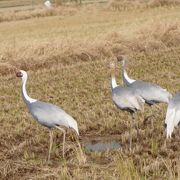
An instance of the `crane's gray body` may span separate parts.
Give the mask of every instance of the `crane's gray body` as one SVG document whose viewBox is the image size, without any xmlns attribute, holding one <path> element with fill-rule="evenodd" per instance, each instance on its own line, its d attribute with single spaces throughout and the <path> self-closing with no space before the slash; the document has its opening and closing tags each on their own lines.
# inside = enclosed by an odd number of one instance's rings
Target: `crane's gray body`
<svg viewBox="0 0 180 180">
<path fill-rule="evenodd" d="M 163 103 L 168 103 L 170 98 L 173 96 L 167 91 L 168 90 L 162 88 L 159 86 L 155 84 L 153 84 L 149 82 L 138 80 L 133 80 L 133 82 L 132 83 L 128 82 L 128 81 L 124 75 L 126 73 L 124 67 L 122 72 L 123 78 L 123 82 L 126 86 L 131 87 L 144 99 L 147 104 L 152 105 L 156 103 L 165 102 Z"/>
<path fill-rule="evenodd" d="M 63 126 L 69 128 L 70 128 L 69 121 L 73 120 L 74 119 L 63 110 L 57 106 L 52 104 L 39 101 L 35 101 L 37 102 L 30 103 L 26 103 L 29 110 L 29 111 L 36 120 L 41 124 L 49 128 L 52 128 L 56 126 Z"/>
<path fill-rule="evenodd" d="M 137 80 L 136 81 L 129 85 L 130 86 L 135 89 L 140 96 L 144 99 L 147 104 L 152 105 L 156 103 L 164 102 L 167 103 L 169 102 L 169 99 L 171 95 L 170 94 L 167 90 L 162 88 L 159 86 L 148 82 Z"/>
<path fill-rule="evenodd" d="M 142 98 L 136 94 L 135 90 L 130 87 L 122 87 L 118 86 L 114 88 L 112 88 L 112 97 L 113 101 L 117 107 L 123 110 L 131 112 L 136 112 L 134 111 L 141 110 L 143 107 L 143 103 L 144 103 Z"/>
</svg>

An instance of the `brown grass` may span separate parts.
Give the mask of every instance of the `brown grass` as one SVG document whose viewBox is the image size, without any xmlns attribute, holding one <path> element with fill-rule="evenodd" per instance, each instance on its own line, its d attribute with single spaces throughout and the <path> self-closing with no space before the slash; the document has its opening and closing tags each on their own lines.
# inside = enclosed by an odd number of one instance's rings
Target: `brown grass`
<svg viewBox="0 0 180 180">
<path fill-rule="evenodd" d="M 1 11 L 0 14 L 0 22 L 9 21 L 23 20 L 26 19 L 37 18 L 49 16 L 64 16 L 71 15 L 69 16 L 76 14 L 79 10 L 80 9 L 86 12 L 87 11 L 94 9 L 94 5 L 88 5 L 81 7 L 81 6 L 69 4 L 70 5 L 62 5 L 62 1 L 57 1 L 58 6 L 54 6 L 54 8 L 52 9 L 46 9 L 43 5 L 39 6 L 34 6 L 34 8 L 30 8 L 26 10 L 25 7 L 23 10 L 23 6 L 20 10 L 15 10 Z M 160 7 L 175 7 L 180 5 L 180 0 L 152 0 L 148 1 L 142 0 L 112 0 L 107 3 L 108 4 L 101 5 L 101 7 L 105 7 L 105 9 L 110 9 L 122 11 L 127 10 L 142 9 Z"/>
<path fill-rule="evenodd" d="M 175 6 L 180 5 L 180 1 L 178 0 L 151 0 L 148 5 L 148 6 L 153 7 L 158 7 L 161 6 L 159 7 L 166 6 Z"/>
<path fill-rule="evenodd" d="M 23 20 L 25 19 L 36 18 L 50 16 L 55 16 L 59 15 L 63 16 L 66 15 L 70 15 L 70 16 L 74 14 L 78 11 L 78 8 L 70 6 L 71 7 L 60 7 L 62 6 L 51 9 L 47 9 L 44 7 L 38 7 L 34 9 L 27 10 L 13 11 L 4 11 L 0 12 L 0 22 L 9 21 Z"/>
<path fill-rule="evenodd" d="M 137 139 L 137 132 L 133 128 L 133 153 L 128 152 L 129 132 L 131 117 L 128 113 L 119 110 L 112 104 L 110 85 L 110 74 L 108 66 L 110 60 L 117 54 L 126 54 L 130 59 L 128 67 L 128 74 L 135 79 L 143 79 L 158 84 L 173 93 L 179 91 L 180 63 L 179 59 L 180 49 L 179 8 L 175 7 L 172 9 L 168 7 L 156 9 L 146 9 L 142 11 L 116 12 L 91 9 L 87 13 L 83 9 L 74 16 L 65 15 L 63 20 L 59 20 L 60 16 L 1 23 L 0 26 L 0 99 L 0 122 L 1 126 L 0 137 L 0 179 L 102 179 L 180 179 L 179 151 L 179 129 L 175 130 L 172 140 L 165 143 L 165 133 L 163 125 L 167 106 L 166 104 L 160 104 L 151 108 L 146 105 L 144 114 L 137 113 L 136 118 L 141 136 Z M 83 146 L 83 157 L 79 150 L 72 132 L 68 130 L 65 159 L 62 159 L 62 137 L 59 131 L 54 130 L 54 142 L 52 150 L 52 163 L 48 166 L 45 160 L 48 150 L 48 130 L 37 124 L 29 114 L 20 94 L 21 81 L 15 77 L 14 71 L 18 68 L 28 70 L 29 77 L 27 87 L 28 93 L 31 97 L 58 105 L 68 112 L 77 120 L 80 131 L 80 142 L 82 146 L 89 140 L 105 138 L 115 139 L 122 144 L 122 149 L 104 152 L 88 152 Z M 119 84 L 121 83 L 120 66 L 117 70 L 117 79 Z M 153 113 L 155 116 L 146 121 L 143 120 Z M 47 26 L 49 33 L 45 30 Z"/>
<path fill-rule="evenodd" d="M 143 0 L 111 0 L 108 5 L 108 7 L 114 10 L 118 10 L 120 11 L 125 10 L 138 9 L 151 8 L 169 6 L 169 7 L 178 6 L 180 5 L 180 0 L 151 0 L 147 1 Z"/>
<path fill-rule="evenodd" d="M 1 77 L 1 86 L 0 91 L 3 96 L 1 98 L 1 120 L 2 124 L 1 139 L 1 160 L 2 162 L 0 170 L 2 178 L 28 178 L 32 179 L 41 178 L 65 178 L 82 179 L 83 177 L 96 179 L 129 177 L 131 179 L 138 179 L 142 177 L 153 178 L 164 178 L 168 177 L 179 178 L 179 151 L 178 140 L 179 136 L 177 131 L 171 142 L 167 142 L 167 147 L 163 147 L 165 138 L 163 126 L 164 115 L 166 110 L 166 105 L 160 105 L 161 114 L 156 107 L 151 108 L 146 107 L 145 116 L 154 112 L 156 116 L 145 124 L 141 115 L 137 115 L 140 131 L 140 139 L 136 139 L 136 129 L 133 130 L 133 137 L 134 151 L 130 155 L 127 149 L 128 145 L 129 122 L 132 120 L 128 114 L 118 110 L 113 105 L 111 99 L 108 69 L 105 61 L 92 61 L 88 63 L 79 63 L 75 65 L 62 66 L 56 65 L 50 68 L 44 67 L 44 69 L 29 71 L 28 92 L 32 97 L 40 99 L 60 105 L 74 117 L 76 118 L 79 124 L 81 134 L 80 138 L 81 144 L 85 143 L 87 139 L 95 138 L 101 136 L 116 137 L 123 145 L 122 151 L 118 151 L 99 153 L 91 153 L 84 151 L 87 159 L 86 164 L 82 163 L 81 158 L 75 149 L 76 145 L 67 135 L 66 156 L 65 162 L 61 158 L 61 136 L 59 132 L 55 130 L 55 137 L 52 155 L 52 165 L 46 167 L 45 160 L 48 148 L 48 133 L 46 129 L 38 125 L 29 115 L 20 96 L 20 82 L 12 75 Z M 173 92 L 179 90 L 179 82 L 175 81 L 178 78 L 179 68 L 178 54 L 180 49 L 176 50 L 175 49 L 157 54 L 141 56 L 134 56 L 134 60 L 128 70 L 132 77 L 137 78 L 142 78 L 157 83 Z M 171 68 L 178 74 L 172 74 Z M 7 81 L 9 85 L 5 85 Z M 150 122 L 153 121 L 153 126 Z"/>
<path fill-rule="evenodd" d="M 119 33 L 111 33 L 105 37 L 100 40 L 93 42 L 69 42 L 61 44 L 60 43 L 56 44 L 48 43 L 38 46 L 38 45 L 30 47 L 29 45 L 22 47 L 18 49 L 9 49 L 2 52 L 0 61 L 5 62 L 0 65 L 0 74 L 4 75 L 5 74 L 13 73 L 15 69 L 36 70 L 42 68 L 50 68 L 55 65 L 69 65 L 78 63 L 83 62 L 90 62 L 99 59 L 105 59 L 109 57 L 115 56 L 119 54 L 128 54 L 133 57 L 134 53 L 142 53 L 149 54 L 174 47 L 179 46 L 180 42 L 180 23 L 153 23 L 146 25 L 146 27 L 136 32 L 130 37 L 125 37 Z M 72 46 L 68 46 L 69 43 Z"/>
</svg>

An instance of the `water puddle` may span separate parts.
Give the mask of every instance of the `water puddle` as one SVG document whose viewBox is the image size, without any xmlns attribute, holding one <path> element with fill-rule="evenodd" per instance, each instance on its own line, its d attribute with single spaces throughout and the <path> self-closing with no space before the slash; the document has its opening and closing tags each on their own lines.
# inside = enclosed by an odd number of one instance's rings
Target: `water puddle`
<svg viewBox="0 0 180 180">
<path fill-rule="evenodd" d="M 88 143 L 87 143 L 84 145 L 87 150 L 94 152 L 101 152 L 109 150 L 120 149 L 121 147 L 120 143 L 118 141 L 114 140 L 110 141 L 92 141 Z"/>
</svg>

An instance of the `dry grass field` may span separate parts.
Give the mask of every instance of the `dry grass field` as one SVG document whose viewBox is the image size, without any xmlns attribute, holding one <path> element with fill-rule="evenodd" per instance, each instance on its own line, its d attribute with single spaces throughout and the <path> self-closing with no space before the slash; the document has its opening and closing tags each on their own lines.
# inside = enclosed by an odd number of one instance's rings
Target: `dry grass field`
<svg viewBox="0 0 180 180">
<path fill-rule="evenodd" d="M 141 79 L 156 83 L 174 93 L 180 90 L 180 7 L 177 3 L 138 7 L 133 9 L 126 5 L 125 8 L 113 8 L 118 6 L 112 2 L 104 5 L 95 4 L 79 7 L 59 7 L 50 14 L 45 10 L 38 16 L 31 16 L 32 11 L 10 12 L 4 10 L 0 16 L 3 20 L 0 24 L 0 123 L 1 127 L 0 136 L 0 179 L 95 179 L 133 179 L 168 179 L 180 179 L 180 130 L 176 129 L 171 140 L 165 141 L 164 121 L 167 105 L 163 103 L 153 107 L 145 106 L 144 114 L 138 113 L 136 117 L 141 135 L 137 138 L 135 129 L 133 129 L 133 153 L 128 152 L 128 142 L 131 117 L 128 113 L 120 111 L 113 105 L 111 97 L 109 61 L 119 54 L 125 54 L 129 57 L 128 70 L 129 75 L 135 79 Z M 48 130 L 37 123 L 29 114 L 21 96 L 21 81 L 14 75 L 17 69 L 27 70 L 29 76 L 27 87 L 28 93 L 31 97 L 58 105 L 73 116 L 78 122 L 80 133 L 80 142 L 84 153 L 83 157 L 74 139 L 72 131 L 68 130 L 65 159 L 62 159 L 62 135 L 58 130 L 54 130 L 54 141 L 51 162 L 48 166 L 46 160 L 49 144 L 49 135 Z M 102 152 L 90 152 L 83 146 L 88 141 L 105 138 L 111 140 L 115 139 L 122 144 L 121 150 L 117 150 Z M 118 84 L 122 83 L 119 66 L 117 70 Z M 147 121 L 143 120 L 153 113 L 155 115 Z"/>
</svg>

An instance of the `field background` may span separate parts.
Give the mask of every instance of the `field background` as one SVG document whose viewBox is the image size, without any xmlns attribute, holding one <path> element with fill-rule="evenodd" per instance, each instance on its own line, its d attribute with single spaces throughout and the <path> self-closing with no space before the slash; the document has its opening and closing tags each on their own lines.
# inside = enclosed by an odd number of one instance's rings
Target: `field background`
<svg viewBox="0 0 180 180">
<path fill-rule="evenodd" d="M 24 5 L 14 9 L 11 5 L 15 6 L 22 1 L 0 1 L 0 7 L 4 5 L 0 10 L 0 123 L 1 127 L 0 136 L 0 179 L 134 179 L 180 179 L 180 148 L 179 144 L 180 134 L 177 128 L 171 141 L 165 141 L 164 121 L 167 105 L 163 104 L 151 108 L 146 106 L 144 115 L 138 113 L 136 117 L 140 131 L 140 136 L 137 140 L 136 129 L 133 130 L 133 153 L 128 152 L 128 140 L 131 117 L 126 113 L 119 110 L 113 105 L 111 98 L 109 62 L 118 54 L 125 54 L 129 57 L 128 70 L 129 76 L 135 79 L 141 79 L 156 83 L 174 93 L 180 90 L 180 10 L 179 1 L 171 0 L 144 1 L 139 0 L 133 1 L 109 1 L 105 3 L 96 2 L 82 6 L 77 3 L 64 4 L 48 11 L 42 4 L 30 8 Z M 88 141 L 101 138 L 118 140 L 122 145 L 122 149 L 109 152 L 89 152 L 83 148 L 84 155 L 82 156 L 73 137 L 73 133 L 69 129 L 66 144 L 66 159 L 62 160 L 62 135 L 58 130 L 54 130 L 54 140 L 51 163 L 47 166 L 46 161 L 49 144 L 49 137 L 48 130 L 36 123 L 29 114 L 22 100 L 20 91 L 22 82 L 14 76 L 17 69 L 23 69 L 27 71 L 29 76 L 27 90 L 31 97 L 58 105 L 71 114 L 78 121 L 80 132 L 80 141 L 82 145 Z M 117 71 L 118 84 L 122 84 L 119 65 Z M 155 115 L 145 122 L 144 120 L 153 113 Z"/>
</svg>

